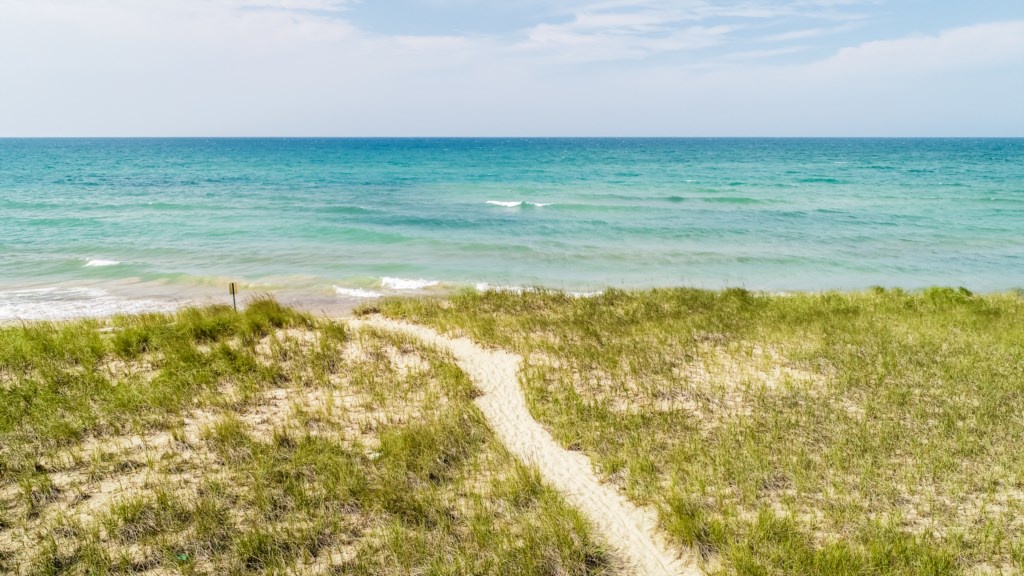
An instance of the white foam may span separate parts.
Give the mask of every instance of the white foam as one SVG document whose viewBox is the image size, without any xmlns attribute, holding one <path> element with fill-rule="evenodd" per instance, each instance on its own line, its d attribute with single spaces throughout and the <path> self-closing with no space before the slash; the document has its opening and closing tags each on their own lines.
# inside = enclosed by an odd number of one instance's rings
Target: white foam
<svg viewBox="0 0 1024 576">
<path fill-rule="evenodd" d="M 533 288 L 518 286 L 504 286 L 500 285 L 496 286 L 490 284 L 486 282 L 480 282 L 475 285 L 476 290 L 479 292 L 503 292 L 519 294 L 526 292 L 531 292 L 536 290 Z"/>
<path fill-rule="evenodd" d="M 102 259 L 88 259 L 84 266 L 87 267 L 102 267 L 113 266 L 121 264 L 123 262 L 119 261 Z"/>
<path fill-rule="evenodd" d="M 338 295 L 357 298 L 370 299 L 378 298 L 382 296 L 382 294 L 377 292 L 356 288 L 347 288 L 336 286 L 333 287 Z"/>
<path fill-rule="evenodd" d="M 523 201 L 502 201 L 490 200 L 485 203 L 490 205 L 511 208 L 527 205 L 537 207 L 544 207 L 553 205 L 553 203 L 547 203 Z"/>
<path fill-rule="evenodd" d="M 393 290 L 420 290 L 427 288 L 439 286 L 440 282 L 421 279 L 407 279 L 391 277 L 383 277 L 380 281 L 382 287 Z"/>
<path fill-rule="evenodd" d="M 0 292 L 0 321 L 25 320 L 49 320 L 53 321 L 89 317 L 101 317 L 119 314 L 133 314 L 145 312 L 168 312 L 177 308 L 176 304 L 171 302 L 145 299 L 134 300 L 116 297 L 103 290 L 94 288 L 61 288 L 49 287 L 45 288 Z"/>
<path fill-rule="evenodd" d="M 516 285 L 506 286 L 501 285 L 495 286 L 485 282 L 480 282 L 475 285 L 477 292 L 489 292 L 487 291 L 520 294 L 540 291 L 541 289 L 532 287 L 514 286 Z M 604 291 L 576 292 L 570 291 L 564 293 L 570 296 L 577 298 L 587 298 L 596 297 L 602 295 Z"/>
</svg>

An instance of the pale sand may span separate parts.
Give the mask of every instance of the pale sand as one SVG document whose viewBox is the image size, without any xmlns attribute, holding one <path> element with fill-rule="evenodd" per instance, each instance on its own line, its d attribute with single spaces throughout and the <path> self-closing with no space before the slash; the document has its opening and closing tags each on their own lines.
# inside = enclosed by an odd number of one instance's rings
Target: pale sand
<svg viewBox="0 0 1024 576">
<path fill-rule="evenodd" d="M 536 466 L 545 480 L 586 516 L 601 533 L 610 549 L 619 555 L 631 573 L 649 575 L 701 575 L 692 553 L 684 555 L 668 546 L 657 530 L 654 510 L 636 507 L 612 487 L 599 481 L 588 458 L 581 453 L 569 451 L 558 445 L 553 438 L 530 414 L 517 376 L 522 357 L 504 351 L 484 349 L 466 338 L 452 339 L 425 327 L 376 317 L 362 320 L 348 320 L 354 327 L 371 327 L 413 336 L 426 343 L 450 352 L 483 394 L 475 401 L 496 435 L 513 454 L 528 464 Z"/>
</svg>

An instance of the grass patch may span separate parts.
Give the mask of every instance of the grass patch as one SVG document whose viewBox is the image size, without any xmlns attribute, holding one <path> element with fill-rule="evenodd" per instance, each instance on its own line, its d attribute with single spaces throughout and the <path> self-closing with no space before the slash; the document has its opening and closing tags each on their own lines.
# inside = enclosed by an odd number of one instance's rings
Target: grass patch
<svg viewBox="0 0 1024 576">
<path fill-rule="evenodd" d="M 416 573 L 461 574 L 599 574 L 611 571 L 612 562 L 591 536 L 589 527 L 529 470 L 522 467 L 495 441 L 472 402 L 477 392 L 448 356 L 392 336 L 314 320 L 267 300 L 256 300 L 242 314 L 220 307 L 62 324 L 36 324 L 0 329 L 0 572 L 18 574 L 107 574 L 148 572 L 192 574 L 399 574 Z"/>
<path fill-rule="evenodd" d="M 386 316 L 422 323 L 521 353 L 524 357 L 523 380 L 531 410 L 564 446 L 585 452 L 605 476 L 636 502 L 658 508 L 663 528 L 677 544 L 698 549 L 710 571 L 728 574 L 884 574 L 1016 573 L 1024 569 L 1021 552 L 1024 536 L 1024 463 L 1017 448 L 1024 442 L 1024 300 L 1019 293 L 979 296 L 962 289 L 935 288 L 916 293 L 880 289 L 859 293 L 764 295 L 741 290 L 670 289 L 633 292 L 610 290 L 594 298 L 575 298 L 558 292 L 486 293 L 463 292 L 443 299 L 385 299 L 374 304 Z"/>
</svg>

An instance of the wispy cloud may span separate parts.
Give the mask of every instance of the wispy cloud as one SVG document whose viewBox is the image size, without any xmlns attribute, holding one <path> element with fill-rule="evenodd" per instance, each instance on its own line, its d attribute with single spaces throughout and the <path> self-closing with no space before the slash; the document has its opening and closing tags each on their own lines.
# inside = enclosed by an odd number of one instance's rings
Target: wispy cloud
<svg viewBox="0 0 1024 576">
<path fill-rule="evenodd" d="M 850 23 L 842 25 L 827 27 L 808 28 L 793 30 L 781 33 L 766 35 L 757 40 L 764 42 L 786 42 L 819 38 L 850 31 L 861 27 L 857 24 Z"/>
<path fill-rule="evenodd" d="M 748 50 L 728 53 L 715 59 L 708 68 L 713 67 L 715 63 L 724 62 L 733 62 L 746 61 L 771 58 L 798 53 L 807 50 L 807 46 L 790 46 L 788 47 L 770 49 Z"/>
<path fill-rule="evenodd" d="M 814 65 L 819 69 L 841 74 L 865 74 L 877 77 L 892 74 L 916 73 L 1013 63 L 1024 65 L 1024 21 L 1011 21 L 972 25 L 953 29 L 934 35 L 917 35 L 900 39 L 867 42 L 857 46 L 841 49 L 834 56 Z"/>
<path fill-rule="evenodd" d="M 579 28 L 573 25 L 554 25 L 542 24 L 527 31 L 525 40 L 515 47 L 520 50 L 542 52 L 552 61 L 567 62 L 637 59 L 660 53 L 702 49 L 722 44 L 732 28 L 727 26 L 691 26 L 683 28 L 664 28 L 640 32 L 634 27 Z"/>
<path fill-rule="evenodd" d="M 413 26 L 414 33 L 386 33 L 361 21 L 358 1 L 323 0 L 0 0 L 0 135 L 33 134 L 324 134 L 349 135 L 428 134 L 848 134 L 870 129 L 877 133 L 928 133 L 906 129 L 982 118 L 995 130 L 1024 132 L 1024 113 L 1016 100 L 1024 90 L 1024 22 L 970 23 L 912 36 L 914 22 L 878 41 L 850 40 L 871 3 L 833 0 L 725 1 L 671 0 L 521 0 L 524 5 L 545 7 L 532 18 L 495 33 L 440 34 L 441 27 Z M 473 3 L 480 7 L 484 0 L 429 0 Z M 925 114 L 941 106 L 943 114 Z"/>
<path fill-rule="evenodd" d="M 728 44 L 738 39 L 746 41 L 742 34 L 767 22 L 777 22 L 784 19 L 846 21 L 861 19 L 862 15 L 849 9 L 864 6 L 863 0 L 797 0 L 785 2 L 761 2 L 746 0 L 715 2 L 696 0 L 603 0 L 579 5 L 563 15 L 563 21 L 541 23 L 525 31 L 525 38 L 517 48 L 550 52 L 553 59 L 570 62 L 627 59 L 638 59 L 662 53 L 694 51 Z M 766 35 L 758 40 L 768 42 L 786 42 L 834 34 L 851 29 L 854 24 L 807 28 Z M 758 51 L 765 57 L 794 53 L 794 50 Z"/>
<path fill-rule="evenodd" d="M 667 15 L 678 21 L 686 20 L 697 21 L 719 18 L 766 19 L 795 16 L 826 20 L 862 18 L 864 14 L 861 8 L 879 3 L 874 0 L 843 0 L 837 1 L 819 0 L 722 0 L 718 1 L 696 0 L 598 0 L 577 5 L 574 13 L 589 11 L 596 12 L 615 12 L 644 11 L 657 12 Z"/>
<path fill-rule="evenodd" d="M 230 2 L 240 7 L 261 8 L 288 10 L 319 11 L 340 11 L 347 10 L 352 4 L 351 0 L 230 0 Z"/>
</svg>

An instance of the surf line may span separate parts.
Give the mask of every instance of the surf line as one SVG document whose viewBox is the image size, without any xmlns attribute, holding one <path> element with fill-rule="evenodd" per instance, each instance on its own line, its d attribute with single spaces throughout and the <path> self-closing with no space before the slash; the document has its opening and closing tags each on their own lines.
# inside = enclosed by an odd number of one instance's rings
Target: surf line
<svg viewBox="0 0 1024 576">
<path fill-rule="evenodd" d="M 368 318 L 349 320 L 349 325 L 356 328 L 367 327 L 410 336 L 451 353 L 459 366 L 470 378 L 482 393 L 475 401 L 498 438 L 517 458 L 538 468 L 543 478 L 566 498 L 568 502 L 582 512 L 602 534 L 606 543 L 628 567 L 628 573 L 648 575 L 673 575 L 696 576 L 701 574 L 691 554 L 685 559 L 668 545 L 656 529 L 657 517 L 653 510 L 636 507 L 611 486 L 600 482 L 589 460 L 585 455 L 562 448 L 547 431 L 530 414 L 518 378 L 522 357 L 503 350 L 486 350 L 467 338 L 452 339 L 423 326 L 373 316 Z"/>
</svg>

